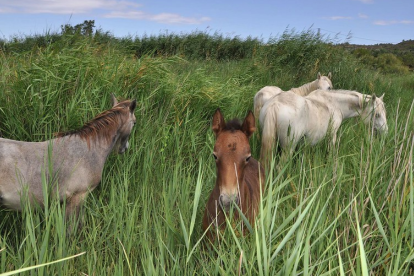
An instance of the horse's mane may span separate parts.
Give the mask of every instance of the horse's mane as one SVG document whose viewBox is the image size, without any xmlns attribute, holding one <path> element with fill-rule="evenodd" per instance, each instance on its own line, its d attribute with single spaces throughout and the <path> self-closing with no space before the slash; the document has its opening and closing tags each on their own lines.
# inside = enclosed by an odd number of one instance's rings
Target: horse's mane
<svg viewBox="0 0 414 276">
<path fill-rule="evenodd" d="M 319 80 L 316 80 L 309 83 L 307 83 L 299 87 L 295 88 L 291 88 L 290 91 L 294 92 L 294 93 L 299 95 L 304 96 L 308 95 L 311 91 L 313 91 L 317 89 L 317 81 Z"/>
<path fill-rule="evenodd" d="M 107 141 L 111 140 L 113 132 L 117 129 L 120 116 L 123 116 L 128 109 L 127 108 L 130 104 L 129 100 L 118 103 L 116 106 L 99 114 L 95 118 L 88 122 L 84 124 L 84 126 L 79 129 L 63 132 L 59 132 L 55 134 L 57 138 L 74 135 L 78 136 L 82 139 L 87 141 L 88 145 L 89 145 L 90 140 L 98 137 L 98 133 L 100 134 L 99 138 L 103 138 Z M 100 130 L 105 130 L 103 132 Z"/>
<path fill-rule="evenodd" d="M 235 118 L 227 122 L 224 128 L 224 130 L 230 131 L 232 132 L 243 129 L 242 128 L 242 123 L 239 119 Z"/>
</svg>

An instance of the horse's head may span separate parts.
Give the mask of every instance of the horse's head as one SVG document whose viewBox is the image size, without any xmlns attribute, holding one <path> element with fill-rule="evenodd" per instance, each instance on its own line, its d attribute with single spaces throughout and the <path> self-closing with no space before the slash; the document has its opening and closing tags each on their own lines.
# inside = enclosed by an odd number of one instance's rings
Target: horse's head
<svg viewBox="0 0 414 276">
<path fill-rule="evenodd" d="M 364 114 L 363 113 L 364 122 L 367 124 L 371 123 L 373 126 L 374 130 L 380 133 L 386 133 L 388 132 L 388 128 L 386 116 L 386 112 L 383 100 L 384 94 L 380 97 L 376 97 L 375 94 L 368 99 L 368 103 L 363 112 Z"/>
<path fill-rule="evenodd" d="M 317 80 L 318 78 L 317 89 L 328 90 L 329 90 L 333 89 L 333 85 L 331 80 L 332 76 L 331 72 L 329 72 L 328 76 L 324 76 L 319 72 L 318 71 Z"/>
<path fill-rule="evenodd" d="M 128 140 L 132 130 L 136 122 L 136 118 L 134 114 L 134 111 L 136 107 L 136 100 L 128 100 L 120 102 L 116 99 L 114 95 L 112 95 L 112 102 L 113 108 L 118 108 L 122 114 L 120 122 L 120 126 L 118 130 L 117 140 L 115 143 L 115 148 L 118 152 L 120 154 L 124 153 L 128 148 L 129 144 Z"/>
<path fill-rule="evenodd" d="M 243 183 L 244 175 L 244 170 L 251 157 L 251 151 L 249 143 L 249 138 L 255 130 L 255 121 L 253 113 L 250 111 L 242 123 L 236 119 L 226 123 L 220 109 L 217 109 L 213 117 L 212 128 L 216 138 L 213 154 L 216 163 L 217 175 L 216 185 L 218 185 L 220 193 L 219 199 L 219 203 L 224 211 L 228 211 L 232 203 L 239 204 L 240 200 L 240 187 Z"/>
</svg>

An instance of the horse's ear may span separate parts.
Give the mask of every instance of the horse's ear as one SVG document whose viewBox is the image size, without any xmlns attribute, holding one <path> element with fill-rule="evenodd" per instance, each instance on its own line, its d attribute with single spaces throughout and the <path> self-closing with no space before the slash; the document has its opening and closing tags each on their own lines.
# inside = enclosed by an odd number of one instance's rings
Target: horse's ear
<svg viewBox="0 0 414 276">
<path fill-rule="evenodd" d="M 377 97 L 374 93 L 371 98 L 371 99 L 374 103 Z"/>
<path fill-rule="evenodd" d="M 111 100 L 112 106 L 114 106 L 118 104 L 118 101 L 115 96 L 114 93 L 111 93 Z"/>
<path fill-rule="evenodd" d="M 321 78 L 321 74 L 322 73 L 318 72 L 317 77 L 317 79 L 320 79 Z"/>
<path fill-rule="evenodd" d="M 332 74 L 333 73 L 329 72 L 327 77 L 330 79 L 332 79 Z"/>
<path fill-rule="evenodd" d="M 129 108 L 131 113 L 134 113 L 134 111 L 136 107 L 136 99 L 132 100 Z"/>
<path fill-rule="evenodd" d="M 252 134 L 253 134 L 256 129 L 255 124 L 255 119 L 253 114 L 250 110 L 244 121 L 242 125 L 242 130 L 246 135 L 249 139 Z"/>
<path fill-rule="evenodd" d="M 379 97 L 382 101 L 383 101 L 383 100 L 385 93 Z"/>
<path fill-rule="evenodd" d="M 225 125 L 224 117 L 223 116 L 219 108 L 217 108 L 217 109 L 213 116 L 212 127 L 212 129 L 215 135 L 215 138 L 221 132 Z"/>
</svg>

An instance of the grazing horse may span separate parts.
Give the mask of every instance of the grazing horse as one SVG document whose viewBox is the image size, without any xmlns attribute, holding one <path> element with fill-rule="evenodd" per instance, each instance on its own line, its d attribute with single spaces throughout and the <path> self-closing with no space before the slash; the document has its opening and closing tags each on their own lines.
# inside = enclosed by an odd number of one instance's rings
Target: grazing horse
<svg viewBox="0 0 414 276">
<path fill-rule="evenodd" d="M 260 200 L 260 193 L 264 188 L 265 177 L 263 168 L 258 161 L 251 157 L 251 152 L 249 143 L 249 139 L 255 130 L 255 121 L 253 113 L 250 110 L 243 123 L 236 119 L 226 123 L 220 110 L 218 108 L 213 117 L 212 128 L 216 138 L 213 154 L 216 164 L 216 170 L 217 174 L 216 183 L 210 195 L 205 211 L 202 226 L 205 232 L 212 224 L 214 229 L 225 228 L 225 216 L 234 204 L 238 206 L 248 220 L 253 225 L 257 214 Z M 207 233 L 207 236 L 212 243 L 214 240 L 214 232 L 211 228 Z M 235 218 L 239 217 L 236 211 Z"/>
<path fill-rule="evenodd" d="M 300 139 L 304 137 L 313 145 L 325 137 L 329 129 L 332 136 L 332 144 L 335 144 L 337 131 L 344 119 L 361 116 L 365 124 L 371 123 L 374 129 L 379 132 L 384 133 L 388 130 L 385 107 L 383 101 L 383 96 L 379 97 L 362 94 L 356 91 L 342 90 L 334 90 L 330 92 L 322 90 L 315 90 L 306 97 L 302 97 L 292 92 L 288 92 L 282 93 L 274 97 L 265 103 L 260 113 L 260 120 L 263 124 L 261 154 L 260 159 L 266 167 L 268 166 L 269 158 L 276 139 L 284 152 L 292 153 Z"/>
<path fill-rule="evenodd" d="M 325 90 L 329 90 L 333 89 L 332 80 L 331 82 L 332 76 L 331 72 L 329 72 L 328 76 L 322 76 L 318 71 L 317 79 L 309 83 L 307 83 L 297 88 L 292 88 L 289 90 L 301 96 L 305 96 L 315 90 L 320 89 Z M 254 98 L 254 116 L 259 119 L 260 111 L 267 100 L 280 93 L 285 92 L 280 88 L 276 86 L 265 86 L 257 92 Z"/>
<path fill-rule="evenodd" d="M 136 100 L 129 100 L 118 102 L 112 94 L 113 107 L 97 116 L 78 130 L 57 134 L 57 138 L 41 142 L 25 142 L 0 138 L 0 204 L 10 209 L 21 210 L 26 202 L 43 206 L 44 195 L 42 190 L 47 186 L 48 192 L 54 197 L 66 203 L 66 218 L 73 214 L 77 219 L 82 204 L 87 194 L 97 187 L 102 177 L 102 173 L 105 162 L 112 149 L 122 154 L 128 147 L 128 140 L 136 120 L 134 113 L 136 105 Z M 46 185 L 42 179 L 46 179 Z"/>
</svg>

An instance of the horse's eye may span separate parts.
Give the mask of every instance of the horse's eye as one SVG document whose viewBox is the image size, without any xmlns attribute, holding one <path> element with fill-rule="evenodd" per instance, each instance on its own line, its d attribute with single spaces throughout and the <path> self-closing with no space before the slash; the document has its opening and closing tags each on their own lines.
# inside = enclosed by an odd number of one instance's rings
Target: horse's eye
<svg viewBox="0 0 414 276">
<path fill-rule="evenodd" d="M 252 156 L 248 156 L 245 160 L 246 162 L 250 162 L 249 161 L 251 157 Z"/>
<path fill-rule="evenodd" d="M 216 161 L 218 158 L 213 152 L 213 156 Z"/>
</svg>

